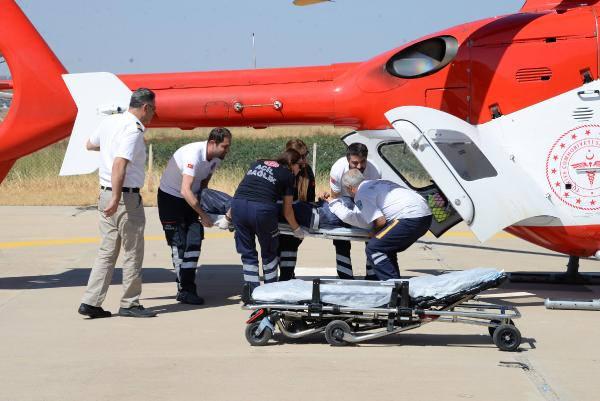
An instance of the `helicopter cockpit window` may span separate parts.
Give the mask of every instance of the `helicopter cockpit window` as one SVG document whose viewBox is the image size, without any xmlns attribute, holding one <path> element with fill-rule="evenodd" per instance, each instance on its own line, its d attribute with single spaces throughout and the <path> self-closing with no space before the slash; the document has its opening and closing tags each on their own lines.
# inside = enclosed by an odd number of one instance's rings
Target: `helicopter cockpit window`
<svg viewBox="0 0 600 401">
<path fill-rule="evenodd" d="M 448 36 L 442 36 L 431 38 L 412 45 L 396 53 L 386 64 L 386 70 L 392 75 L 402 78 L 419 78 L 436 72 L 444 67 L 453 60 L 458 51 L 458 42 L 454 37 Z"/>
<path fill-rule="evenodd" d="M 457 131 L 447 130 L 432 130 L 426 135 L 433 140 L 433 141 L 460 176 L 466 181 L 474 181 L 479 179 L 497 176 L 497 172 L 486 157 L 472 141 L 469 137 L 462 133 Z"/>
<path fill-rule="evenodd" d="M 414 189 L 419 189 L 431 185 L 431 178 L 410 150 L 409 150 L 404 142 L 395 142 L 393 143 L 385 143 L 379 147 L 379 152 L 384 161 L 388 163 L 401 177 L 402 179 Z"/>
</svg>

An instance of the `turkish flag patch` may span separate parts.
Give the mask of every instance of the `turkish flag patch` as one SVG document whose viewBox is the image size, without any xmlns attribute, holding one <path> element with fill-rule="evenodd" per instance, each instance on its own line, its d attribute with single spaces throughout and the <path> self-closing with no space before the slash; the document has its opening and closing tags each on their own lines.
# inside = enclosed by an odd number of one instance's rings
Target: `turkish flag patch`
<svg viewBox="0 0 600 401">
<path fill-rule="evenodd" d="M 337 181 L 332 177 L 330 177 L 330 182 L 333 184 L 337 184 Z"/>
<path fill-rule="evenodd" d="M 187 166 L 187 168 L 193 169 L 194 167 L 194 165 L 190 163 L 188 163 Z"/>
</svg>

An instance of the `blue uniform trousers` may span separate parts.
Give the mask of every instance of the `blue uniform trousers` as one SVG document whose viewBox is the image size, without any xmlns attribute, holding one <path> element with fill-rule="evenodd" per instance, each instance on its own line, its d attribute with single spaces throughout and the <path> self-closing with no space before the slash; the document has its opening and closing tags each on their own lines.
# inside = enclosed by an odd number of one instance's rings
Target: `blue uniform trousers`
<svg viewBox="0 0 600 401">
<path fill-rule="evenodd" d="M 256 249 L 255 236 L 258 240 L 260 245 L 264 279 L 265 283 L 276 282 L 278 269 L 278 239 L 279 234 L 278 225 L 278 208 L 276 204 L 251 201 L 234 198 L 231 205 L 232 218 L 235 229 L 235 236 L 236 250 L 241 256 L 244 281 L 254 288 L 260 285 L 258 253 Z"/>
<path fill-rule="evenodd" d="M 397 253 L 403 251 L 409 247 L 428 231 L 433 216 L 429 215 L 424 217 L 394 220 L 388 222 L 367 244 L 366 251 L 367 257 L 373 264 L 376 276 L 379 280 L 396 279 L 400 279 L 400 274 L 397 259 Z"/>
<path fill-rule="evenodd" d="M 166 240 L 171 249 L 172 262 L 177 276 L 178 290 L 196 293 L 196 286 L 195 281 L 197 264 L 200 256 L 202 241 L 204 238 L 204 228 L 198 220 L 198 215 L 188 204 L 185 199 L 173 196 L 164 192 L 159 189 L 157 194 L 159 216 L 164 230 Z"/>
</svg>

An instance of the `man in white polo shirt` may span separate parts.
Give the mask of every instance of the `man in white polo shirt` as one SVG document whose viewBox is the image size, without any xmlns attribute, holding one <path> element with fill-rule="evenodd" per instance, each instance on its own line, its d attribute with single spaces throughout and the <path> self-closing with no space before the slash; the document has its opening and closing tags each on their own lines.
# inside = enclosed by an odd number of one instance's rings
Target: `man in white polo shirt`
<svg viewBox="0 0 600 401">
<path fill-rule="evenodd" d="M 161 179 L 157 198 L 159 214 L 167 242 L 171 248 L 173 265 L 177 275 L 178 291 L 176 299 L 182 303 L 200 305 L 204 303 L 204 299 L 198 296 L 195 283 L 196 270 L 200 253 L 202 241 L 204 237 L 204 227 L 211 227 L 213 223 L 210 218 L 202 209 L 200 205 L 201 191 L 206 188 L 214 172 L 228 153 L 232 137 L 231 132 L 225 128 L 214 128 L 210 133 L 207 141 L 190 143 L 179 148 L 170 159 Z"/>
<path fill-rule="evenodd" d="M 353 143 L 348 146 L 346 156 L 339 159 L 334 163 L 330 171 L 330 186 L 332 198 L 342 198 L 342 200 L 349 208 L 352 204 L 351 197 L 346 188 L 342 186 L 341 181 L 344 173 L 353 168 L 359 169 L 363 174 L 366 179 L 373 180 L 381 178 L 381 171 L 374 163 L 367 159 L 368 155 L 368 149 L 364 144 L 358 143 Z M 334 240 L 333 242 L 336 252 L 336 265 L 338 276 L 344 279 L 354 279 L 351 260 L 351 242 L 346 240 Z M 367 260 L 366 267 L 366 279 L 376 279 L 375 274 L 369 260 Z"/>
<path fill-rule="evenodd" d="M 140 88 L 133 92 L 128 111 L 106 117 L 86 143 L 87 150 L 100 151 L 100 165 L 99 169 L 100 191 L 98 206 L 102 238 L 100 247 L 89 277 L 88 285 L 83 297 L 78 312 L 91 318 L 110 317 L 111 313 L 102 309 L 102 305 L 112 278 L 113 271 L 122 245 L 124 251 L 123 266 L 123 295 L 120 302 L 119 315 L 131 317 L 154 317 L 157 313 L 145 309 L 139 304 L 142 282 L 141 272 L 144 253 L 144 237 L 145 217 L 142 199 L 139 192 L 144 183 L 145 173 L 146 148 L 143 138 L 146 124 L 150 122 L 155 113 L 155 93 L 148 89 Z"/>
<path fill-rule="evenodd" d="M 357 169 L 351 169 L 343 175 L 341 184 L 345 187 L 353 198 L 355 204 L 353 208 L 349 208 L 338 200 L 330 200 L 330 210 L 343 221 L 349 224 L 363 228 L 372 228 L 374 234 L 367 244 L 366 251 L 367 257 L 373 264 L 376 276 L 379 280 L 396 279 L 400 278 L 397 253 L 405 250 L 415 242 L 428 231 L 432 218 L 431 212 L 424 198 L 416 192 L 388 180 L 366 180 L 361 172 Z"/>
</svg>

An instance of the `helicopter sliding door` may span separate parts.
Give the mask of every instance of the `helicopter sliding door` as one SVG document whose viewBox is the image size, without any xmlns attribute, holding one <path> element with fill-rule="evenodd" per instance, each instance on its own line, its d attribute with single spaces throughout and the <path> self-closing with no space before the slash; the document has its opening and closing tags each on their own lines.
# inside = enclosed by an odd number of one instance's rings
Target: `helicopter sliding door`
<svg viewBox="0 0 600 401">
<path fill-rule="evenodd" d="M 377 165 L 382 171 L 382 178 L 412 189 L 416 191 L 424 197 L 432 211 L 434 218 L 429 230 L 434 236 L 438 237 L 462 220 L 460 216 L 448 201 L 446 197 L 432 180 L 430 176 L 420 163 L 414 156 L 396 130 L 392 129 L 385 130 L 373 130 L 352 132 L 342 138 L 346 144 L 359 143 L 366 145 L 369 151 L 369 159 Z"/>
<path fill-rule="evenodd" d="M 447 113 L 425 107 L 410 106 L 393 109 L 387 112 L 386 117 L 439 187 L 479 240 L 484 241 L 506 227 L 528 218 L 543 215 L 553 215 L 551 204 L 527 172 L 515 165 L 495 135 L 481 135 L 477 127 Z"/>
</svg>

